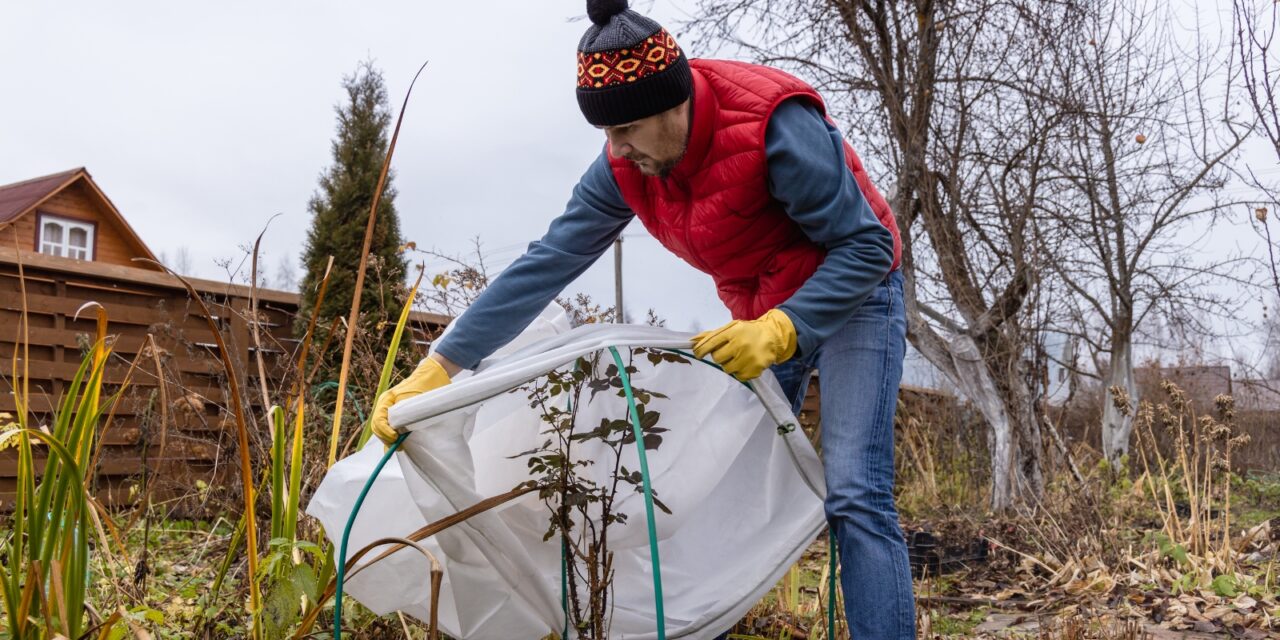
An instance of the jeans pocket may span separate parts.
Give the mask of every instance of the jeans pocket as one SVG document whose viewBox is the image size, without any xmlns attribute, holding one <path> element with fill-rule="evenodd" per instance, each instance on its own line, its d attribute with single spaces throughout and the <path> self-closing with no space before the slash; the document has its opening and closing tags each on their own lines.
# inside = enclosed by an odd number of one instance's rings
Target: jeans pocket
<svg viewBox="0 0 1280 640">
<path fill-rule="evenodd" d="M 887 314 L 893 303 L 894 293 L 890 282 L 888 278 L 878 283 L 858 310 L 857 315 L 872 315 L 881 317 Z"/>
</svg>

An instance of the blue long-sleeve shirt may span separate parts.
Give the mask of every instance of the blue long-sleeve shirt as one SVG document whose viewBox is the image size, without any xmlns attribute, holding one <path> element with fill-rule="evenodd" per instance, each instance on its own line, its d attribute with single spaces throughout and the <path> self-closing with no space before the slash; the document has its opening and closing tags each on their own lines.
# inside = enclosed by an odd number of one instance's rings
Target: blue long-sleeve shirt
<svg viewBox="0 0 1280 640">
<path fill-rule="evenodd" d="M 795 99 L 784 102 L 774 111 L 766 130 L 766 151 L 770 192 L 812 241 L 827 250 L 826 258 L 812 276 L 780 308 L 793 321 L 797 334 L 797 356 L 809 355 L 827 338 L 840 329 L 892 267 L 894 242 L 889 231 L 878 221 L 845 162 L 841 133 L 810 104 Z M 564 212 L 552 221 L 543 238 L 530 244 L 526 253 L 506 268 L 456 321 L 456 327 L 437 344 L 437 352 L 464 368 L 474 369 L 480 361 L 512 340 L 568 285 L 605 252 L 634 216 L 623 198 L 612 173 L 606 153 L 602 152 L 578 182 Z"/>
</svg>

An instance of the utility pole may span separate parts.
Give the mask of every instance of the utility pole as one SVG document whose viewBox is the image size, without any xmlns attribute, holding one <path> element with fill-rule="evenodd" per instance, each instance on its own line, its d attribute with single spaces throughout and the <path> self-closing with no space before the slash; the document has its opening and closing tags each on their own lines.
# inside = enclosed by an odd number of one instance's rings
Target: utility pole
<svg viewBox="0 0 1280 640">
<path fill-rule="evenodd" d="M 615 301 L 616 323 L 624 323 L 623 300 L 622 261 L 622 237 L 620 234 L 616 239 L 614 244 L 615 280 Z"/>
</svg>

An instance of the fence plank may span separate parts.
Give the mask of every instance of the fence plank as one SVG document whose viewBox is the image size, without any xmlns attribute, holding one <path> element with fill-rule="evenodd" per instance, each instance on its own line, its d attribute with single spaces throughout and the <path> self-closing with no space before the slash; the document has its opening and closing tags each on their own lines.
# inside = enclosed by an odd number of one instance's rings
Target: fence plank
<svg viewBox="0 0 1280 640">
<path fill-rule="evenodd" d="M 111 397 L 127 379 L 130 361 L 137 361 L 124 394 L 115 405 L 110 424 L 101 427 L 102 454 L 96 480 L 100 499 L 111 506 L 128 506 L 138 496 L 134 488 L 142 475 L 143 431 L 151 433 L 148 462 L 159 496 L 192 504 L 197 511 L 205 502 L 194 488 L 201 482 L 214 487 L 227 476 L 234 447 L 234 419 L 226 412 L 225 375 L 207 322 L 176 278 L 159 272 L 22 253 L 24 280 L 18 280 L 17 252 L 0 246 L 0 361 L 8 365 L 15 353 L 28 359 L 25 366 L 30 393 L 29 424 L 47 424 L 64 387 L 72 380 L 96 330 L 93 310 L 74 316 L 86 301 L 98 302 L 107 310 L 113 357 L 104 371 L 104 397 Z M 299 302 L 297 294 L 260 289 L 257 317 L 249 319 L 248 287 L 192 279 L 221 330 L 239 372 L 252 429 L 264 429 L 256 359 L 251 343 L 252 322 L 259 324 L 264 362 L 273 389 L 288 376 L 299 341 L 291 334 Z M 15 487 L 16 451 L 0 451 L 0 510 L 6 510 Z M 150 333 L 158 345 L 167 394 L 169 425 L 160 425 L 159 382 L 147 344 Z M 436 336 L 449 318 L 432 314 L 412 313 L 412 336 Z M 17 405 L 7 367 L 0 381 L 0 412 L 15 413 Z M 25 284 L 27 321 L 26 342 L 20 334 Z M 162 457 L 157 447 L 161 428 L 166 432 L 166 446 Z M 43 448 L 37 446 L 38 466 L 43 469 Z"/>
</svg>

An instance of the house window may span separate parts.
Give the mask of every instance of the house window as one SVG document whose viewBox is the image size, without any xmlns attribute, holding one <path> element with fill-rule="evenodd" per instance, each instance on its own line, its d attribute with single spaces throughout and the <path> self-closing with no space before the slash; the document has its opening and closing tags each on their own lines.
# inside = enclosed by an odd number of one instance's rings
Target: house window
<svg viewBox="0 0 1280 640">
<path fill-rule="evenodd" d="M 40 253 L 83 260 L 93 260 L 94 224 L 87 222 L 43 214 L 40 218 L 40 228 L 39 249 Z"/>
</svg>

